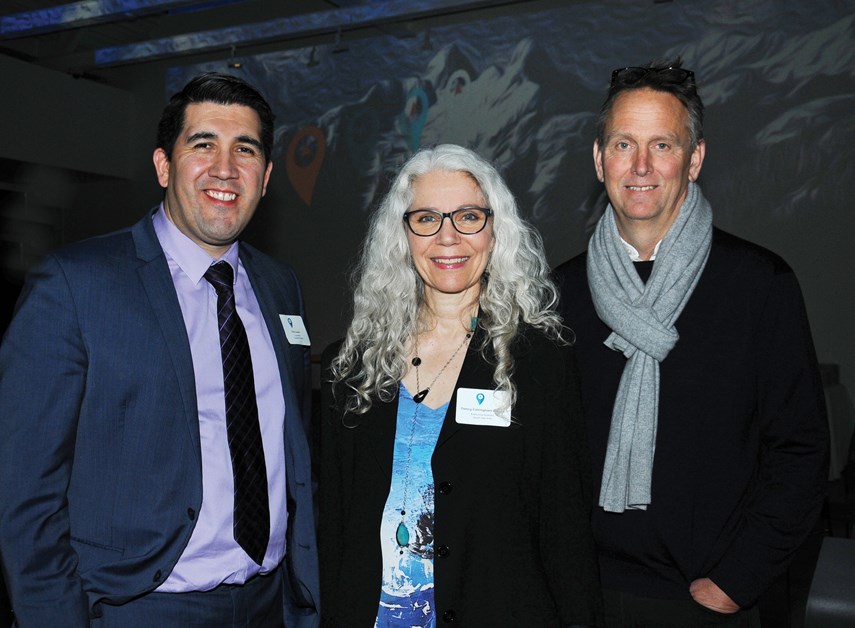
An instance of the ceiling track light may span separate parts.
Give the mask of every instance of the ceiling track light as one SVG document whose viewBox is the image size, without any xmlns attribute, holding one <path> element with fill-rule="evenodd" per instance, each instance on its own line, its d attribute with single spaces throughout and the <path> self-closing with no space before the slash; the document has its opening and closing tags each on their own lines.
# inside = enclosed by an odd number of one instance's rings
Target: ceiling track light
<svg viewBox="0 0 855 628">
<path fill-rule="evenodd" d="M 239 69 L 243 66 L 241 62 L 235 59 L 236 46 L 232 45 L 231 48 L 231 53 L 227 65 L 228 68 L 233 69 Z"/>
<path fill-rule="evenodd" d="M 339 53 L 344 52 L 348 50 L 348 46 L 342 43 L 342 32 L 340 27 L 336 32 L 335 43 L 332 53 Z"/>
<path fill-rule="evenodd" d="M 424 32 L 423 40 L 421 50 L 425 51 L 429 51 L 433 50 L 431 39 L 431 32 L 429 26 Z"/>
</svg>

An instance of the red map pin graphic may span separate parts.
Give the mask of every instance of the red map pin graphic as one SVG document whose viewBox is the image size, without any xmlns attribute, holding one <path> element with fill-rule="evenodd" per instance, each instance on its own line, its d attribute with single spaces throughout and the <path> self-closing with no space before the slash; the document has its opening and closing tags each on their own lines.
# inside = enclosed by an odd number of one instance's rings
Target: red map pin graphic
<svg viewBox="0 0 855 628">
<path fill-rule="evenodd" d="M 294 136 L 288 147 L 286 162 L 287 175 L 293 187 L 299 196 L 307 205 L 311 205 L 312 196 L 317 178 L 324 159 L 326 144 L 323 132 L 320 128 L 313 126 L 301 128 Z"/>
</svg>

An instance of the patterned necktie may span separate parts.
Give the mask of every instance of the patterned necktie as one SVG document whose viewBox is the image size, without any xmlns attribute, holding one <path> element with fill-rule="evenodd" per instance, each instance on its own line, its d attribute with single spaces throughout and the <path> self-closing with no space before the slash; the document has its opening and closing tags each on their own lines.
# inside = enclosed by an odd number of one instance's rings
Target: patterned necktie
<svg viewBox="0 0 855 628">
<path fill-rule="evenodd" d="M 250 352 L 245 329 L 236 311 L 233 284 L 233 268 L 226 262 L 218 262 L 209 267 L 204 276 L 215 288 L 217 295 L 218 320 L 223 366 L 227 432 L 234 477 L 234 539 L 257 564 L 262 564 L 270 536 L 270 520 L 266 472 Z"/>
</svg>

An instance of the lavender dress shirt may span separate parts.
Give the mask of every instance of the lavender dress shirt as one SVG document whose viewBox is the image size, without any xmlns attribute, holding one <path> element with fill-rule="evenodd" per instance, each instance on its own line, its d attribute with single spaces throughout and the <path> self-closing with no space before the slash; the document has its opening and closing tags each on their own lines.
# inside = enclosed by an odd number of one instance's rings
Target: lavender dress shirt
<svg viewBox="0 0 855 628">
<path fill-rule="evenodd" d="M 242 584 L 257 574 L 271 572 L 284 557 L 287 519 L 284 437 L 285 405 L 276 355 L 258 303 L 238 254 L 237 242 L 221 257 L 235 268 L 235 298 L 237 310 L 246 330 L 252 358 L 259 417 L 267 471 L 271 524 L 271 537 L 261 568 L 249 557 L 233 538 L 233 476 L 226 429 L 224 386 L 217 316 L 217 298 L 215 290 L 202 275 L 215 260 L 170 222 L 162 206 L 153 217 L 154 229 L 166 256 L 187 330 L 194 369 L 201 441 L 203 500 L 191 538 L 170 575 L 157 590 L 161 592 L 207 591 L 221 584 Z"/>
</svg>

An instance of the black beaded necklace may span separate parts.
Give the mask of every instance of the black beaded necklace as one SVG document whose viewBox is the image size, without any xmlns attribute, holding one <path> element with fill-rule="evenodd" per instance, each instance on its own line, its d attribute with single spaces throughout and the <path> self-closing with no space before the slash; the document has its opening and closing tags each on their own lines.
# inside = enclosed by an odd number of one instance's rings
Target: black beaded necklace
<svg viewBox="0 0 855 628">
<path fill-rule="evenodd" d="M 455 350 L 430 383 L 425 389 L 420 389 L 419 378 L 419 367 L 422 362 L 418 354 L 418 341 L 416 337 L 415 355 L 410 362 L 415 369 L 417 393 L 412 397 L 416 405 L 411 422 L 407 453 L 402 504 L 400 512 L 401 520 L 396 530 L 396 541 L 400 549 L 400 553 L 403 553 L 403 548 L 409 545 L 410 533 L 405 523 L 407 496 L 409 485 L 409 476 L 412 448 L 417 418 L 421 404 L 427 396 L 431 388 L 436 382 L 462 348 L 466 345 L 475 329 L 477 324 L 477 317 L 472 317 L 469 330 L 460 344 Z"/>
</svg>

